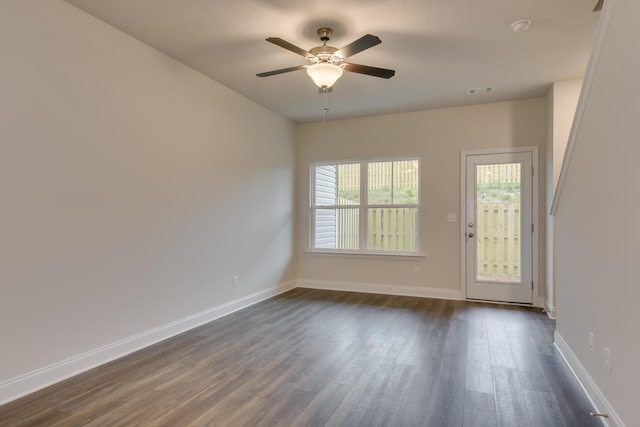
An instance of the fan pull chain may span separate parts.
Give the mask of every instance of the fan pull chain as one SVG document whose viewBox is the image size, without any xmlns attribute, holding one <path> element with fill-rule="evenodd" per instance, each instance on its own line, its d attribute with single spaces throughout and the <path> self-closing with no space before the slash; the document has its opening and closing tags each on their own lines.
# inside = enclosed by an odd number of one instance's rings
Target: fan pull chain
<svg viewBox="0 0 640 427">
<path fill-rule="evenodd" d="M 323 96 L 324 100 L 323 105 L 323 122 L 322 124 L 324 128 L 326 125 L 326 117 L 329 111 L 328 107 L 327 94 L 327 88 L 324 88 L 323 91 Z"/>
</svg>

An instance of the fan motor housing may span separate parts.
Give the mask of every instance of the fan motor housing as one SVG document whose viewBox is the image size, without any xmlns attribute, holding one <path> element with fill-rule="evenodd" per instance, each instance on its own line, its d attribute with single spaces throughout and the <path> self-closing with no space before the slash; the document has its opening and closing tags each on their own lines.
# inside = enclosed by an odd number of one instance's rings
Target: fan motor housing
<svg viewBox="0 0 640 427">
<path fill-rule="evenodd" d="M 326 27 L 322 27 L 317 30 L 317 35 L 319 36 L 320 40 L 324 42 L 329 41 L 333 33 L 333 29 Z"/>
<path fill-rule="evenodd" d="M 321 46 L 315 47 L 309 50 L 309 54 L 310 53 L 315 56 L 327 55 L 330 56 L 334 54 L 338 49 L 334 47 L 325 45 Z"/>
<path fill-rule="evenodd" d="M 338 49 L 332 46 L 328 46 L 327 43 L 330 39 L 333 33 L 333 29 L 326 27 L 322 27 L 317 30 L 317 33 L 320 39 L 323 43 L 323 45 L 315 47 L 309 50 L 309 53 L 313 55 L 312 62 L 320 63 L 323 62 L 327 62 L 334 63 L 339 62 L 343 59 L 333 55 Z"/>
</svg>

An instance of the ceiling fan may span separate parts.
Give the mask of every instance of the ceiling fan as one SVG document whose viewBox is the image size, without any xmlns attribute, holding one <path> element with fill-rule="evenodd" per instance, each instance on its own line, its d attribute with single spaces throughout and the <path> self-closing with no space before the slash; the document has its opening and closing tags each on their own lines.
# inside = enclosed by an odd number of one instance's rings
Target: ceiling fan
<svg viewBox="0 0 640 427">
<path fill-rule="evenodd" d="M 381 43 L 380 37 L 368 34 L 339 49 L 326 45 L 334 32 L 330 27 L 318 28 L 317 33 L 323 44 L 307 51 L 278 37 L 270 37 L 265 40 L 305 58 L 310 64 L 302 65 L 266 72 L 255 74 L 259 77 L 266 77 L 298 70 L 305 69 L 316 85 L 325 91 L 332 86 L 342 75 L 344 71 L 362 74 L 388 79 L 395 75 L 395 70 L 381 68 L 344 62 L 345 59 Z"/>
</svg>

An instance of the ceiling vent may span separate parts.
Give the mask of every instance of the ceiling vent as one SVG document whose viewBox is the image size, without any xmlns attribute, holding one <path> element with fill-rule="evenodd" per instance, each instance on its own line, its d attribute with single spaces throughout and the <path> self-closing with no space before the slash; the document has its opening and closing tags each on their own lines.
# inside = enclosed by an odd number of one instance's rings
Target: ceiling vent
<svg viewBox="0 0 640 427">
<path fill-rule="evenodd" d="M 468 89 L 468 94 L 471 95 L 481 94 L 485 93 L 489 93 L 493 91 L 493 87 L 483 87 L 479 88 L 476 88 Z"/>
</svg>

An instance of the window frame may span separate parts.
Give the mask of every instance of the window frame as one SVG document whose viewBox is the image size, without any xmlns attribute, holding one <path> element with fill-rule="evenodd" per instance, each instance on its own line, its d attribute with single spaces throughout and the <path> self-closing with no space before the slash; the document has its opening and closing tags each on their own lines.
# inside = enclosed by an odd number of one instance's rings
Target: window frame
<svg viewBox="0 0 640 427">
<path fill-rule="evenodd" d="M 392 256 L 423 256 L 420 251 L 420 215 L 422 203 L 421 190 L 421 177 L 422 171 L 421 160 L 419 156 L 396 156 L 390 157 L 332 161 L 320 161 L 312 163 L 309 168 L 310 183 L 309 194 L 309 216 L 308 220 L 309 228 L 309 253 L 357 255 Z M 368 197 L 368 172 L 370 163 L 408 161 L 418 162 L 418 178 L 417 204 L 369 204 Z M 390 250 L 368 249 L 368 213 L 370 208 L 416 208 L 415 234 L 416 244 L 416 249 L 411 251 L 401 250 Z M 360 164 L 360 174 L 359 205 L 316 205 L 316 168 L 323 166 L 337 166 L 349 164 Z M 355 209 L 359 210 L 358 248 L 354 249 L 320 248 L 315 247 L 316 227 L 316 210 L 321 209 Z"/>
</svg>

